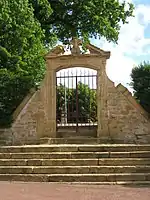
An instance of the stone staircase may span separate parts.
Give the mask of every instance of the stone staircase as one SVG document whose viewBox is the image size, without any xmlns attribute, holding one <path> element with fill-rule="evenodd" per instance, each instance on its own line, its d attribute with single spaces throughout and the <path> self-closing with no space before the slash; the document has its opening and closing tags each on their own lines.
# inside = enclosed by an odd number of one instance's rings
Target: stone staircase
<svg viewBox="0 0 150 200">
<path fill-rule="evenodd" d="M 20 181 L 47 182 L 60 182 L 94 184 L 150 184 L 150 145 L 121 144 L 53 144 L 49 145 L 43 144 L 45 145 L 35 145 L 13 146 L 6 146 L 0 147 L 0 181 Z"/>
</svg>

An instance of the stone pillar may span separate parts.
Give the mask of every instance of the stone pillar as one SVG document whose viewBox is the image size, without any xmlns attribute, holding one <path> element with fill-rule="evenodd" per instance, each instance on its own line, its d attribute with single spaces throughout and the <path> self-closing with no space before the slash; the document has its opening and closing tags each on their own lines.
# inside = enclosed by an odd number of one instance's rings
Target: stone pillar
<svg viewBox="0 0 150 200">
<path fill-rule="evenodd" d="M 97 125 L 98 123 L 97 132 L 97 137 L 99 138 L 100 137 L 101 127 L 101 101 L 100 103 L 101 95 L 101 84 L 100 79 L 101 77 L 100 70 L 101 69 L 97 70 L 97 121 L 98 119 Z"/>
<path fill-rule="evenodd" d="M 106 66 L 106 60 L 103 60 L 101 63 L 100 69 L 98 71 L 98 89 L 97 94 L 98 92 L 98 98 L 97 102 L 98 106 L 98 124 L 97 137 L 105 141 L 106 140 L 108 140 L 109 136 L 108 118 L 109 113 L 108 112 L 107 107 L 108 89 L 107 83 L 108 79 L 107 78 L 105 66 Z"/>
<path fill-rule="evenodd" d="M 44 104 L 46 116 L 45 130 L 43 134 L 48 137 L 56 137 L 56 73 L 54 69 L 49 65 L 52 63 L 48 62 L 47 63 L 47 70 L 45 80 L 44 89 L 45 97 Z"/>
</svg>

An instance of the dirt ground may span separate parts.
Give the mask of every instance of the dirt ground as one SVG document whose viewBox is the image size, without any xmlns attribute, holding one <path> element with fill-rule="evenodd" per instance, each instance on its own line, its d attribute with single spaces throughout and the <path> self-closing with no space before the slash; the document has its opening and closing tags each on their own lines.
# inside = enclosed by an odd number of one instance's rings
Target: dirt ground
<svg viewBox="0 0 150 200">
<path fill-rule="evenodd" d="M 27 183 L 5 182 L 0 182 L 0 200 L 150 200 L 150 186 L 136 186 L 128 187 L 130 186 L 100 185 L 78 185 L 50 183 Z"/>
</svg>

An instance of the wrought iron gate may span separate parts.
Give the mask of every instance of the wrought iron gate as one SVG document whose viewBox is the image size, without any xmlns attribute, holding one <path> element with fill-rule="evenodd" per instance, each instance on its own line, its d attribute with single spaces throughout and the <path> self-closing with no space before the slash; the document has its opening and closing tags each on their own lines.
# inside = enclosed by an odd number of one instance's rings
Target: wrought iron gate
<svg viewBox="0 0 150 200">
<path fill-rule="evenodd" d="M 70 68 L 68 69 L 62 70 L 56 73 L 56 88 L 57 86 L 56 94 L 56 98 L 57 100 L 56 105 L 57 129 L 62 126 L 74 126 L 78 132 L 78 126 L 89 126 L 96 125 L 97 123 L 97 99 L 96 95 L 97 81 L 97 72 L 94 70 L 86 68 Z"/>
</svg>

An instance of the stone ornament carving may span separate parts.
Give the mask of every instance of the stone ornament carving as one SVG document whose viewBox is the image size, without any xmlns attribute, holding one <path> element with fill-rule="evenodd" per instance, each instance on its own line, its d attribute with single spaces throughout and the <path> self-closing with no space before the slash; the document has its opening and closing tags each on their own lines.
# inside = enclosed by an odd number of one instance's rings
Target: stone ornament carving
<svg viewBox="0 0 150 200">
<path fill-rule="evenodd" d="M 63 55 L 65 51 L 63 46 L 61 45 L 59 45 L 57 46 L 50 51 L 49 55 Z"/>
<path fill-rule="evenodd" d="M 81 53 L 80 46 L 81 44 L 82 46 L 82 41 L 79 39 L 73 38 L 73 41 L 72 39 L 71 44 L 74 46 L 71 48 L 71 52 L 74 56 L 75 53 L 77 55 Z"/>
<path fill-rule="evenodd" d="M 86 47 L 90 52 L 90 54 L 98 54 L 102 56 L 105 56 L 107 60 L 108 59 L 110 58 L 110 52 L 109 51 L 105 51 L 91 44 L 87 44 Z"/>
<path fill-rule="evenodd" d="M 91 44 L 90 43 L 85 46 L 89 53 L 83 53 L 81 50 L 82 44 L 83 44 L 81 40 L 77 38 L 73 38 L 70 42 L 69 46 L 70 52 L 69 54 L 67 53 L 66 55 L 78 55 L 82 54 L 83 56 L 83 54 L 98 55 L 102 57 L 106 57 L 104 58 L 109 59 L 110 55 L 110 52 L 108 51 L 104 51 L 101 49 Z M 53 56 L 51 57 L 56 56 L 61 56 L 65 55 L 65 50 L 65 46 L 61 45 L 56 46 L 53 50 L 52 50 L 48 53 L 46 57 Z"/>
</svg>

